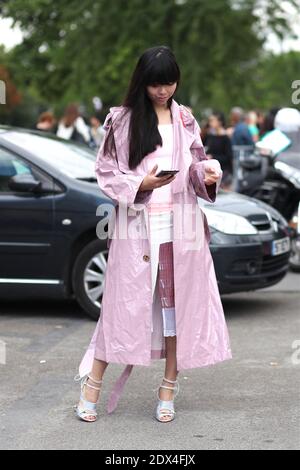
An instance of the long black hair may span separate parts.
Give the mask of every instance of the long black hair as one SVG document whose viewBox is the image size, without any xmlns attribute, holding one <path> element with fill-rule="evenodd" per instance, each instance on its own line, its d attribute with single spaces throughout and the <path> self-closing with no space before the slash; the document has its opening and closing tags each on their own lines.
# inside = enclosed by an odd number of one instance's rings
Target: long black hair
<svg viewBox="0 0 300 470">
<path fill-rule="evenodd" d="M 216 117 L 218 121 L 219 121 L 223 128 L 227 127 L 226 126 L 226 122 L 224 113 L 219 111 L 215 111 L 213 112 L 212 112 L 211 116 L 212 116 Z"/>
<path fill-rule="evenodd" d="M 148 96 L 146 87 L 152 85 L 163 85 L 177 83 L 176 91 L 177 91 L 180 79 L 180 70 L 173 53 L 168 46 L 157 46 L 145 50 L 143 54 L 139 58 L 131 79 L 126 96 L 122 104 L 126 112 L 131 111 L 129 130 L 129 156 L 128 165 L 130 169 L 136 168 L 146 155 L 156 150 L 157 145 L 162 145 L 162 139 L 157 127 L 158 123 L 158 119 L 151 100 Z M 107 137 L 104 148 L 104 152 L 115 154 L 116 151 L 112 127 L 111 131 Z M 166 104 L 171 108 L 172 98 L 171 96 Z"/>
</svg>

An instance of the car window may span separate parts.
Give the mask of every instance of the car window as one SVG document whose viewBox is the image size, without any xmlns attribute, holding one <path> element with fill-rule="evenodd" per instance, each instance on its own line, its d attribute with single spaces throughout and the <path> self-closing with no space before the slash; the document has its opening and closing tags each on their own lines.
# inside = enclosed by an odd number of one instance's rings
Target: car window
<svg viewBox="0 0 300 470">
<path fill-rule="evenodd" d="M 54 137 L 46 137 L 34 134 L 12 131 L 4 135 L 5 139 L 19 146 L 37 157 L 43 161 L 51 165 L 64 174 L 72 178 L 84 179 L 95 178 L 95 166 L 96 156 L 95 152 L 87 147 L 68 141 L 59 140 Z"/>
<path fill-rule="evenodd" d="M 8 183 L 11 177 L 16 175 L 25 174 L 33 174 L 29 165 L 14 154 L 0 147 L 0 192 L 11 192 L 10 187 L 9 189 Z"/>
</svg>

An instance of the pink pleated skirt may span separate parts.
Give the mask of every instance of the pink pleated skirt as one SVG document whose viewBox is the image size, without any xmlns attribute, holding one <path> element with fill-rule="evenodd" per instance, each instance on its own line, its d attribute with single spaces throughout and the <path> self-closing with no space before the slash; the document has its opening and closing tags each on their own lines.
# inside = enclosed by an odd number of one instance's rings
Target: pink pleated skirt
<svg viewBox="0 0 300 470">
<path fill-rule="evenodd" d="M 150 231 L 151 269 L 153 304 L 154 306 L 157 295 L 160 297 L 162 311 L 163 327 L 163 336 L 176 336 L 176 326 L 174 298 L 174 285 L 173 278 L 174 274 L 173 267 L 172 244 L 173 238 L 173 211 L 166 211 L 164 212 L 154 212 L 149 214 L 149 225 Z"/>
</svg>

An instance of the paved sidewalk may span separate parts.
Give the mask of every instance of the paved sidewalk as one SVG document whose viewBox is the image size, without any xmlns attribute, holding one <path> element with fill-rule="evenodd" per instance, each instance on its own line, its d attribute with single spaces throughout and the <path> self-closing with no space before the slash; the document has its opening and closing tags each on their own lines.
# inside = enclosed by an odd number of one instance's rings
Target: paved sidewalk
<svg viewBox="0 0 300 470">
<path fill-rule="evenodd" d="M 177 413 L 175 421 L 167 424 L 158 423 L 153 417 L 156 398 L 153 389 L 158 386 L 163 373 L 163 361 L 154 361 L 151 367 L 135 366 L 116 411 L 111 415 L 106 414 L 105 407 L 111 386 L 123 367 L 115 364 L 108 366 L 99 407 L 99 420 L 95 423 L 82 423 L 74 417 L 72 407 L 79 397 L 79 384 L 72 381 L 78 365 L 92 334 L 95 324 L 84 317 L 76 304 L 61 302 L 13 302 L 0 305 L 0 340 L 7 342 L 7 365 L 0 365 L 1 386 L 0 395 L 0 449 L 152 449 L 163 450 L 182 449 L 297 449 L 300 445 L 299 399 L 300 395 L 300 365 L 292 362 L 292 354 L 297 359 L 293 345 L 300 337 L 299 321 L 300 307 L 299 283 L 300 275 L 289 273 L 286 279 L 275 287 L 256 292 L 223 297 L 223 302 L 228 323 L 234 359 L 208 368 L 186 370 L 179 375 L 181 390 L 175 402 Z"/>
</svg>

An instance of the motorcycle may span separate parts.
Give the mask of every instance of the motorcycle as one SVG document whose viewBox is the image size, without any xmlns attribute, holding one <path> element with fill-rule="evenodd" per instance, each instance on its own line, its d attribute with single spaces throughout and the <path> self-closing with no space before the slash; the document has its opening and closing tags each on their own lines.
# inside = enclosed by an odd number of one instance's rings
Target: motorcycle
<svg viewBox="0 0 300 470">
<path fill-rule="evenodd" d="M 258 199 L 270 205 L 279 211 L 285 218 L 288 222 L 291 241 L 291 247 L 290 268 L 296 272 L 300 272 L 300 132 L 284 133 L 291 140 L 291 145 L 286 149 L 277 154 L 257 146 L 245 148 L 234 148 L 236 165 L 235 182 L 235 189 L 236 191 Z"/>
</svg>

